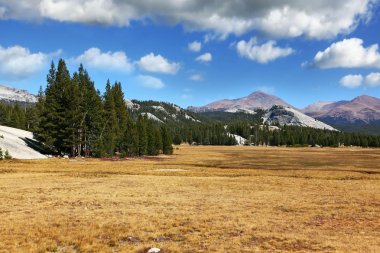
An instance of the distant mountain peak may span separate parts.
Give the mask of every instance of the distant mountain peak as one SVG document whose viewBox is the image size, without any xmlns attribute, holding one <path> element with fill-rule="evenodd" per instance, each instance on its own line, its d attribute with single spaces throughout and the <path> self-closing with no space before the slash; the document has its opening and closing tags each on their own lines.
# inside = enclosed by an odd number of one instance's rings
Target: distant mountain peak
<svg viewBox="0 0 380 253">
<path fill-rule="evenodd" d="M 264 95 L 271 96 L 271 95 L 260 90 L 258 90 L 253 92 L 248 96 L 260 95 Z"/>
<path fill-rule="evenodd" d="M 361 122 L 368 123 L 380 120 L 380 99 L 372 96 L 365 95 L 361 95 L 349 101 L 341 101 L 329 103 L 321 106 L 317 103 L 311 105 L 307 107 L 303 110 L 307 115 L 320 119 L 329 119 L 330 121 L 334 119 L 342 122 Z"/>
<path fill-rule="evenodd" d="M 258 90 L 253 92 L 248 96 L 256 95 L 260 95 L 272 97 L 276 97 L 272 94 L 268 93 L 261 90 Z"/>
<path fill-rule="evenodd" d="M 380 99 L 377 98 L 372 96 L 366 95 L 362 95 L 357 97 L 350 101 L 354 102 L 358 102 L 363 103 L 363 102 L 367 104 L 373 103 L 380 102 Z"/>
<path fill-rule="evenodd" d="M 352 100 L 361 99 L 378 99 L 378 98 L 364 94 L 359 96 L 358 96 Z"/>
<path fill-rule="evenodd" d="M 252 111 L 258 109 L 262 109 L 266 110 L 271 108 L 274 105 L 280 105 L 288 107 L 293 107 L 281 99 L 273 95 L 268 94 L 262 91 L 256 91 L 245 97 L 234 99 L 224 99 L 213 102 L 204 106 L 198 107 L 189 107 L 188 109 L 196 112 L 219 111 L 223 111 L 227 112 L 232 111 Z"/>
<path fill-rule="evenodd" d="M 0 101 L 12 102 L 35 103 L 37 102 L 37 97 L 34 95 L 29 93 L 28 91 L 14 88 L 10 87 L 9 86 L 0 84 Z"/>
</svg>

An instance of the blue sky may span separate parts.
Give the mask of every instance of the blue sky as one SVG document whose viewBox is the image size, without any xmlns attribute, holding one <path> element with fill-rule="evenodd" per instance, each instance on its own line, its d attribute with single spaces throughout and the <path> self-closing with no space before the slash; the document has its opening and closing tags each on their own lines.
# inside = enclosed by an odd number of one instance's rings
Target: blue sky
<svg viewBox="0 0 380 253">
<path fill-rule="evenodd" d="M 102 92 L 108 79 L 122 83 L 126 97 L 131 99 L 168 101 L 184 107 L 191 105 L 203 105 L 219 99 L 244 97 L 257 89 L 271 93 L 300 108 L 317 101 L 352 99 L 356 96 L 364 94 L 380 97 L 380 39 L 379 1 L 370 0 L 302 1 L 298 0 L 280 1 L 225 0 L 215 1 L 187 0 L 170 1 L 158 0 L 123 1 L 119 0 L 28 0 L 12 1 L 0 0 L 0 83 L 37 93 L 39 86 L 45 86 L 50 62 L 65 59 L 71 72 L 75 71 L 81 61 L 95 82 L 96 87 Z"/>
</svg>

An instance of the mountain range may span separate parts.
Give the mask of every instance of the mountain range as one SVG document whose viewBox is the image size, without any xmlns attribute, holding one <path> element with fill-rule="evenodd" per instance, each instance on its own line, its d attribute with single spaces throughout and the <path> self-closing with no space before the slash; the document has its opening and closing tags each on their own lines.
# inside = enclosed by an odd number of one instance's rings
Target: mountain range
<svg viewBox="0 0 380 253">
<path fill-rule="evenodd" d="M 335 127 L 340 130 L 350 132 L 359 132 L 369 134 L 380 134 L 380 99 L 373 97 L 364 95 L 355 98 L 349 101 L 325 102 L 318 102 L 307 107 L 301 110 L 306 114 Z"/>
<path fill-rule="evenodd" d="M 333 127 L 304 114 L 291 105 L 280 98 L 273 95 L 267 94 L 261 91 L 256 91 L 245 97 L 234 99 L 225 99 L 213 102 L 204 106 L 198 107 L 188 107 L 188 110 L 195 112 L 208 114 L 217 112 L 232 113 L 241 113 L 256 114 L 260 112 L 265 112 L 262 116 L 262 121 L 270 124 L 289 125 L 315 128 L 320 129 L 336 130 Z"/>
<path fill-rule="evenodd" d="M 355 132 L 360 132 L 372 134 L 380 134 L 380 99 L 365 95 L 357 97 L 349 101 L 331 101 L 327 102 L 323 101 L 312 104 L 302 109 L 298 109 L 281 99 L 273 95 L 267 94 L 261 91 L 257 91 L 245 97 L 230 100 L 226 99 L 213 102 L 204 106 L 198 107 L 188 107 L 189 110 L 200 113 L 211 112 L 243 112 L 255 114 L 259 109 L 273 111 L 272 107 L 280 105 L 283 108 L 279 111 L 278 107 L 275 111 L 276 115 L 272 123 L 280 123 L 314 127 L 309 118 L 305 117 L 306 115 L 311 117 L 328 125 L 340 130 Z M 298 116 L 289 117 L 290 112 Z M 324 125 L 316 124 L 321 127 L 326 128 Z M 282 114 L 280 118 L 278 114 Z M 264 116 L 264 121 L 267 119 Z M 304 121 L 309 123 L 301 122 Z"/>
<path fill-rule="evenodd" d="M 151 119 L 161 123 L 190 122 L 201 122 L 218 119 L 220 121 L 225 122 L 234 117 L 250 120 L 260 118 L 265 122 L 272 124 L 301 126 L 332 130 L 336 129 L 346 131 L 351 131 L 375 134 L 380 134 L 380 99 L 365 95 L 357 97 L 349 101 L 321 101 L 310 105 L 302 109 L 298 109 L 280 98 L 260 91 L 256 91 L 249 95 L 241 98 L 233 99 L 225 99 L 213 102 L 204 106 L 197 107 L 189 106 L 186 110 L 172 104 L 163 102 L 149 101 L 126 100 L 126 107 L 135 114 L 142 114 L 146 115 Z M 0 101 L 15 103 L 36 103 L 37 97 L 24 90 L 15 89 L 4 85 L 0 85 Z"/>
<path fill-rule="evenodd" d="M 327 102 L 318 102 L 307 107 L 302 110 L 306 114 L 315 118 L 321 119 L 330 118 L 334 118 L 337 120 L 345 121 L 348 123 L 369 123 L 380 120 L 380 99 L 373 97 L 364 95 L 355 98 L 349 101 Z"/>
</svg>

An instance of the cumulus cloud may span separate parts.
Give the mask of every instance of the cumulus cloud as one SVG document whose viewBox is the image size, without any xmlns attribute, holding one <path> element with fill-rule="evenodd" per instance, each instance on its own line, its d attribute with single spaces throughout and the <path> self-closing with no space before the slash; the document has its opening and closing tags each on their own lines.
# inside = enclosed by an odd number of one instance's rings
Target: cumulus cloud
<svg viewBox="0 0 380 253">
<path fill-rule="evenodd" d="M 212 54 L 210 53 L 205 53 L 201 55 L 196 58 L 196 61 L 204 62 L 208 62 L 212 61 Z"/>
<path fill-rule="evenodd" d="M 345 87 L 350 88 L 355 88 L 363 86 L 370 87 L 376 87 L 380 86 L 380 74 L 379 72 L 375 72 L 369 74 L 364 77 L 361 74 L 353 75 L 352 74 L 344 76 L 340 81 L 340 84 Z"/>
<path fill-rule="evenodd" d="M 114 52 L 103 52 L 98 48 L 91 48 L 87 50 L 81 55 L 74 60 L 78 63 L 82 63 L 87 66 L 98 69 L 102 70 L 103 69 L 119 71 L 123 71 L 130 72 L 133 68 L 133 64 L 129 60 L 127 56 L 124 52 L 120 51 Z"/>
<path fill-rule="evenodd" d="M 200 74 L 194 74 L 190 76 L 190 80 L 195 81 L 203 81 L 204 79 L 204 77 Z"/>
<path fill-rule="evenodd" d="M 341 77 L 340 84 L 343 86 L 349 88 L 356 88 L 362 85 L 363 80 L 363 76 L 361 75 L 347 75 L 342 78 Z"/>
<path fill-rule="evenodd" d="M 29 49 L 19 46 L 15 46 L 4 48 L 0 46 L 0 72 L 3 77 L 17 80 L 26 78 L 36 73 L 42 69 L 47 62 L 48 58 L 46 54 L 40 52 L 36 53 L 31 53 Z"/>
<path fill-rule="evenodd" d="M 363 47 L 363 40 L 358 38 L 352 38 L 348 39 L 344 39 L 343 41 L 336 42 L 332 44 L 327 48 L 323 51 L 319 51 L 315 56 L 312 64 L 310 65 L 319 68 L 350 68 L 369 67 L 373 67 L 380 68 L 380 54 L 378 50 L 378 44 L 374 44 L 368 47 Z"/>
<path fill-rule="evenodd" d="M 263 44 L 258 44 L 256 38 L 252 38 L 247 42 L 242 40 L 237 43 L 236 47 L 238 54 L 242 57 L 264 64 L 277 59 L 278 58 L 285 57 L 291 55 L 294 51 L 293 49 L 288 47 L 284 48 L 278 47 L 276 46 L 276 42 L 271 40 Z"/>
<path fill-rule="evenodd" d="M 137 78 L 141 84 L 143 86 L 147 88 L 154 89 L 161 89 L 165 87 L 165 84 L 158 78 L 152 76 L 146 75 L 139 75 Z"/>
<path fill-rule="evenodd" d="M 134 14 L 133 9 L 119 9 L 115 1 L 101 0 L 84 0 L 80 1 L 72 0 L 41 0 L 39 6 L 40 16 L 61 21 L 88 23 L 110 24 L 123 25 L 129 25 L 129 18 L 133 18 Z"/>
<path fill-rule="evenodd" d="M 365 81 L 366 85 L 370 87 L 375 87 L 380 86 L 380 73 L 378 72 L 374 73 L 371 73 L 366 76 Z"/>
<path fill-rule="evenodd" d="M 198 52 L 200 51 L 202 47 L 202 43 L 197 41 L 195 41 L 193 42 L 188 44 L 188 48 L 189 50 L 194 52 Z"/>
<path fill-rule="evenodd" d="M 256 30 L 275 37 L 293 37 L 304 36 L 317 39 L 330 38 L 343 33 L 347 33 L 353 30 L 361 20 L 367 20 L 371 15 L 377 0 L 327 0 L 311 1 L 291 0 L 285 1 L 271 0 L 261 1 L 243 0 L 239 1 L 223 0 L 215 1 L 193 0 L 170 1 L 164 0 L 134 0 L 130 1 L 116 0 L 20 0 L 16 1 L 0 0 L 0 18 L 7 19 L 41 19 L 46 18 L 54 20 L 69 22 L 94 23 L 109 25 L 128 26 L 132 20 L 140 20 L 149 19 L 155 22 L 163 22 L 169 24 L 181 24 L 188 30 L 193 30 L 211 32 L 225 38 L 229 34 L 241 35 Z"/>
<path fill-rule="evenodd" d="M 175 74 L 179 71 L 180 67 L 180 64 L 175 62 L 171 62 L 167 59 L 160 55 L 156 55 L 152 53 L 149 54 L 141 58 L 138 63 L 139 67 L 144 70 L 150 72 L 162 73 L 167 74 Z"/>
</svg>

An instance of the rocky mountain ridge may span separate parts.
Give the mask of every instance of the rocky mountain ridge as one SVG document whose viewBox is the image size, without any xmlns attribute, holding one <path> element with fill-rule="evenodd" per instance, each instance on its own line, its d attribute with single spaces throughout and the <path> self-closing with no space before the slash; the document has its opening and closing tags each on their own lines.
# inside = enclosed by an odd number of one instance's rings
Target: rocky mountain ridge
<svg viewBox="0 0 380 253">
<path fill-rule="evenodd" d="M 35 95 L 31 94 L 27 91 L 9 87 L 9 86 L 4 85 L 0 85 L 0 101 L 8 102 L 29 103 L 36 103 L 38 99 Z"/>
<path fill-rule="evenodd" d="M 376 121 L 380 121 L 380 99 L 371 96 L 363 95 L 353 99 L 349 101 L 327 102 L 318 102 L 307 107 L 301 110 L 306 114 L 312 117 L 323 120 L 326 119 L 341 121 L 349 123 L 363 123 L 367 124 Z"/>
</svg>

